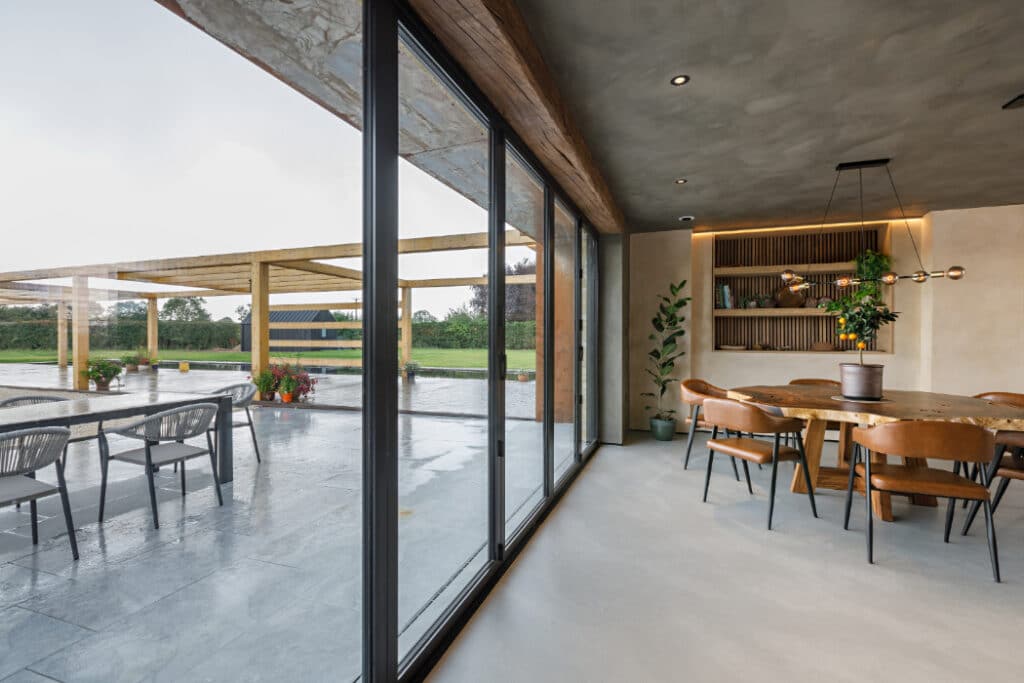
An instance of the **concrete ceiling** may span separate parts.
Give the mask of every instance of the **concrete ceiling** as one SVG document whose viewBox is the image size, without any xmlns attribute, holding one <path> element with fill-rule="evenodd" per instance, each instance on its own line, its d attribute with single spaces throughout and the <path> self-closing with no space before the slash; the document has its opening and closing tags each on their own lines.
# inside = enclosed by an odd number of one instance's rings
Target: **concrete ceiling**
<svg viewBox="0 0 1024 683">
<path fill-rule="evenodd" d="M 922 215 L 930 210 L 1024 203 L 1024 109 L 1004 110 L 1000 106 L 1024 91 L 1024 2 L 1017 0 L 696 0 L 518 0 L 531 31 L 633 231 L 692 227 L 699 230 L 820 222 L 837 162 L 886 157 L 909 215 Z M 899 215 L 884 169 L 864 170 L 865 213 L 874 219 Z M 860 217 L 855 172 L 843 175 L 832 214 L 837 221 Z M 672 87 L 669 78 L 682 72 L 693 77 L 688 86 Z M 678 215 L 696 215 L 693 224 L 679 223 Z M 677 176 L 689 179 L 685 186 L 672 183 Z"/>
</svg>

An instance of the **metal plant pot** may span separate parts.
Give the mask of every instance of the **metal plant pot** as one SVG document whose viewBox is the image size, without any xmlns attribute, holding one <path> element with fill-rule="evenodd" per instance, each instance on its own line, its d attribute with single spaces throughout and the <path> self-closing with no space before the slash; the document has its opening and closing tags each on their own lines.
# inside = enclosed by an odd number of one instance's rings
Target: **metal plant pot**
<svg viewBox="0 0 1024 683">
<path fill-rule="evenodd" d="M 843 363 L 840 366 L 841 392 L 843 397 L 854 400 L 881 400 L 883 389 L 883 374 L 884 366 L 876 364 Z"/>
<path fill-rule="evenodd" d="M 676 419 L 661 420 L 663 419 L 650 418 L 650 425 L 651 431 L 655 439 L 661 441 L 670 441 L 674 438 Z"/>
</svg>

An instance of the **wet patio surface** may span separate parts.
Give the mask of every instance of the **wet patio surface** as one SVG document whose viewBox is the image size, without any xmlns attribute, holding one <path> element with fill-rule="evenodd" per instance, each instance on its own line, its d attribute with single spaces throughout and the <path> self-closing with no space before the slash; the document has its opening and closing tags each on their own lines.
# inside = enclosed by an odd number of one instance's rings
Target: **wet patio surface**
<svg viewBox="0 0 1024 683">
<path fill-rule="evenodd" d="M 194 460 L 187 471 L 187 496 L 182 497 L 178 476 L 165 468 L 156 475 L 161 529 L 153 530 L 144 475 L 137 466 L 111 462 L 105 523 L 97 524 L 99 465 L 95 442 L 71 445 L 67 475 L 81 558 L 72 563 L 58 497 L 40 500 L 40 545 L 32 547 L 29 508 L 0 508 L 0 679 L 82 681 L 188 680 L 355 680 L 361 660 L 361 413 L 353 410 L 303 410 L 263 406 L 253 410 L 263 463 L 258 464 L 246 431 L 235 431 L 235 480 L 223 488 L 225 505 L 218 508 L 208 465 Z M 486 559 L 486 419 L 404 414 L 400 418 L 400 649 L 409 649 Z M 509 420 L 506 478 L 509 517 L 522 518 L 539 500 L 543 458 L 540 425 L 530 420 Z M 206 391 L 246 378 L 246 373 L 195 371 L 185 374 L 161 370 L 157 380 L 162 390 Z M 447 405 L 471 405 L 474 380 L 428 380 L 403 393 L 409 405 L 430 404 L 433 390 L 446 395 Z M 0 366 L 0 385 L 60 387 L 66 381 L 53 366 Z M 331 390 L 344 391 L 351 376 L 329 376 Z M 153 377 L 128 376 L 127 390 L 139 390 Z M 126 448 L 126 441 L 111 437 L 112 452 Z M 39 478 L 54 481 L 52 467 Z M 558 425 L 562 438 L 572 426 Z"/>
</svg>

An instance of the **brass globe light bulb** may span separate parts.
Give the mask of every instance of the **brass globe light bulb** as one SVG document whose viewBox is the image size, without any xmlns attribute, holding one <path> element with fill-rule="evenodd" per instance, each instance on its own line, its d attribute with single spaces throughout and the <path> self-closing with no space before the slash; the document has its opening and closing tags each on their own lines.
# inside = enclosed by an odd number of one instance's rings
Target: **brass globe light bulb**
<svg viewBox="0 0 1024 683">
<path fill-rule="evenodd" d="M 796 273 L 790 269 L 786 269 L 781 273 L 781 277 L 784 283 L 788 284 L 793 282 L 797 277 Z"/>
<path fill-rule="evenodd" d="M 917 283 L 922 283 L 926 282 L 929 278 L 929 274 L 924 270 L 920 270 L 913 273 L 911 277 L 912 280 Z"/>
<path fill-rule="evenodd" d="M 835 285 L 840 288 L 845 288 L 853 284 L 853 278 L 849 276 L 841 276 L 835 281 Z"/>
<path fill-rule="evenodd" d="M 899 279 L 899 275 L 894 272 L 890 271 L 883 274 L 880 279 L 883 284 L 890 285 L 895 285 Z"/>
<path fill-rule="evenodd" d="M 959 280 L 963 278 L 965 273 L 965 269 L 961 266 L 954 265 L 947 269 L 946 274 L 947 277 L 952 280 Z"/>
</svg>

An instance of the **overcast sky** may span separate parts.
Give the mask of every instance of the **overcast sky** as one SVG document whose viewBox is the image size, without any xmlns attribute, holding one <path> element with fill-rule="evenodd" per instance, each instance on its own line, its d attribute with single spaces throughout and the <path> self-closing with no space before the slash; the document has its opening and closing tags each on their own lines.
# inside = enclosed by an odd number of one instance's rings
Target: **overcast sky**
<svg viewBox="0 0 1024 683">
<path fill-rule="evenodd" d="M 362 227 L 361 133 L 152 1 L 126 0 L 0 0 L 0 221 L 0 271 L 361 241 Z M 400 231 L 402 237 L 487 231 L 487 212 L 404 161 L 400 162 Z M 486 251 L 402 256 L 402 278 L 477 276 L 486 273 Z M 440 315 L 469 298 L 466 287 L 415 291 L 414 307 Z M 355 300 L 357 291 L 337 294 L 282 295 L 273 301 Z M 228 315 L 248 297 L 209 298 L 214 317 Z M 509 260 L 519 260 L 532 252 L 510 248 Z M 154 286 L 117 284 L 122 288 L 153 290 Z M 337 263 L 360 267 L 358 260 Z"/>
</svg>

